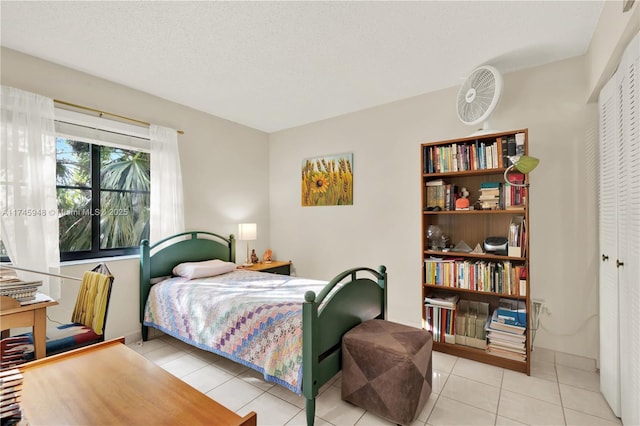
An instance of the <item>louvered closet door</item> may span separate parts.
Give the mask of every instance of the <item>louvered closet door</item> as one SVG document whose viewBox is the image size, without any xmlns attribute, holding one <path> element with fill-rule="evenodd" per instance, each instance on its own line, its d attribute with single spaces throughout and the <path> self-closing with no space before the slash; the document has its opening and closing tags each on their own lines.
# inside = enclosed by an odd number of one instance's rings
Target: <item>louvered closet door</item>
<svg viewBox="0 0 640 426">
<path fill-rule="evenodd" d="M 619 186 L 619 234 L 618 250 L 620 266 L 618 272 L 619 284 L 620 332 L 620 379 L 621 417 L 624 425 L 640 425 L 640 109 L 640 33 L 627 48 L 617 72 L 620 80 L 619 86 L 622 111 L 621 129 L 623 144 L 621 152 Z"/>
<path fill-rule="evenodd" d="M 619 320 L 618 272 L 616 266 L 618 242 L 617 189 L 618 152 L 621 114 L 617 81 L 614 77 L 601 91 L 599 98 L 600 167 L 599 192 L 599 239 L 601 259 L 599 273 L 600 352 L 600 388 L 608 403 L 616 415 L 620 416 Z"/>
</svg>

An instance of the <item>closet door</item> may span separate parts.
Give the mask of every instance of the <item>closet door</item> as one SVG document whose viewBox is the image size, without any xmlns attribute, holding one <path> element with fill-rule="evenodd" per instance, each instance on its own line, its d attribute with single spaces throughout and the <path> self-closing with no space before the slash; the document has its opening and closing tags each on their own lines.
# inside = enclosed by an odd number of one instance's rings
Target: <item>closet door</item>
<svg viewBox="0 0 640 426">
<path fill-rule="evenodd" d="M 617 72 L 619 79 L 620 102 L 622 111 L 621 121 L 622 146 L 619 152 L 621 156 L 619 172 L 618 219 L 619 224 L 618 261 L 620 329 L 620 378 L 621 382 L 620 395 L 621 417 L 624 425 L 640 425 L 640 419 L 640 110 L 640 33 L 627 48 Z"/>
<path fill-rule="evenodd" d="M 617 191 L 619 159 L 620 120 L 621 114 L 617 79 L 613 78 L 603 88 L 599 97 L 600 170 L 599 183 L 599 239 L 601 259 L 599 273 L 600 361 L 600 390 L 616 415 L 620 417 L 620 375 L 619 354 L 620 342 L 619 338 L 618 273 L 616 266 L 618 251 L 618 196 Z"/>
</svg>

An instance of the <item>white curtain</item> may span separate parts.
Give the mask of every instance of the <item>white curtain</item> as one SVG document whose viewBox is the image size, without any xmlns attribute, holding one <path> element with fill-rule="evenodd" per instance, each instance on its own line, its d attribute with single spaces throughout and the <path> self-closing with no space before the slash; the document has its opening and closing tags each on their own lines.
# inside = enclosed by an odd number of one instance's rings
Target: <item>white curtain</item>
<svg viewBox="0 0 640 426">
<path fill-rule="evenodd" d="M 57 210 L 56 183 L 56 144 L 54 124 L 54 107 L 52 99 L 10 87 L 2 86 L 0 159 L 1 163 L 0 176 L 0 235 L 13 265 L 23 268 L 45 272 L 58 274 L 60 265 L 59 242 L 59 228 Z M 18 272 L 19 277 L 25 280 L 41 280 L 43 284 L 40 290 L 55 299 L 60 298 L 60 284 L 57 278 L 34 274 Z"/>
<path fill-rule="evenodd" d="M 151 191 L 150 240 L 152 244 L 163 238 L 185 231 L 184 216 L 182 179 L 176 130 L 151 124 L 150 129 L 151 151 Z"/>
</svg>

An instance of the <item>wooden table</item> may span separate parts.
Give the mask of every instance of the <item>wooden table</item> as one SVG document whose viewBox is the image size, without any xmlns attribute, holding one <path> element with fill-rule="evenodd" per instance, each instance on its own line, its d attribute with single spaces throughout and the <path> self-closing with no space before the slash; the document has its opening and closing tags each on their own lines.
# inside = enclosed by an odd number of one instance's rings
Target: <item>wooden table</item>
<svg viewBox="0 0 640 426">
<path fill-rule="evenodd" d="M 256 426 L 256 414 L 252 412 L 242 417 L 218 403 L 124 345 L 124 337 L 23 364 L 19 368 L 24 376 L 21 405 L 24 422 L 34 426 L 46 424 L 119 425 L 183 425 Z"/>
<path fill-rule="evenodd" d="M 4 331 L 20 327 L 32 327 L 33 331 L 34 351 L 34 355 L 37 360 L 46 356 L 46 307 L 57 305 L 57 301 L 42 302 L 24 305 L 20 306 L 20 303 L 13 298 L 13 302 L 5 300 L 3 295 L 2 306 L 0 313 L 0 326 L 3 332 L 2 337 L 6 337 L 9 333 Z"/>
</svg>

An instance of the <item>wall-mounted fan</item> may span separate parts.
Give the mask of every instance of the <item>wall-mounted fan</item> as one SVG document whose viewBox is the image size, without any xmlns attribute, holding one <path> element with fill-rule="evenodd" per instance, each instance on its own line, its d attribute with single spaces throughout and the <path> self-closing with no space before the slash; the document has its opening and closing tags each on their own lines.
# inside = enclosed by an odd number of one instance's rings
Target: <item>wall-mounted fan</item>
<svg viewBox="0 0 640 426">
<path fill-rule="evenodd" d="M 488 118 L 496 107 L 500 98 L 503 86 L 503 82 L 501 74 L 495 67 L 485 65 L 477 68 L 468 76 L 460 88 L 457 97 L 457 113 L 460 120 L 467 125 L 475 125 L 483 122 L 483 129 L 479 132 L 490 132 L 488 122 Z"/>
</svg>

